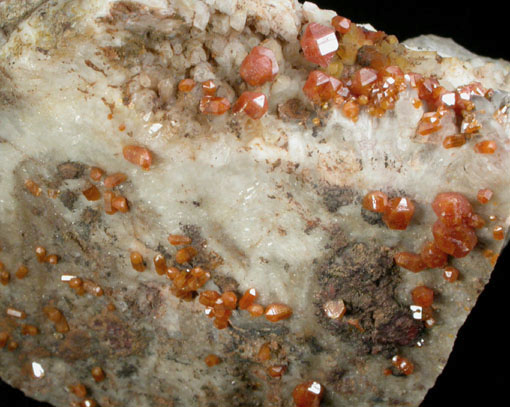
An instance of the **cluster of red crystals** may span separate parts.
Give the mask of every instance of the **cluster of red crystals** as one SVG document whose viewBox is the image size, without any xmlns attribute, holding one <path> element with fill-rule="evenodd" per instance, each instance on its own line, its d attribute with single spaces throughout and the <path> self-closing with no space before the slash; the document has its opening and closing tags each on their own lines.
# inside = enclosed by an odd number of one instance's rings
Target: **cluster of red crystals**
<svg viewBox="0 0 510 407">
<path fill-rule="evenodd" d="M 382 192 L 378 191 L 373 191 L 366 194 L 363 200 L 362 204 L 363 208 L 369 211 L 377 213 L 384 213 L 385 209 L 388 204 L 388 199 L 387 195 Z"/>
<path fill-rule="evenodd" d="M 332 76 L 325 74 L 324 72 L 315 70 L 316 71 L 311 71 L 303 88 L 304 93 L 313 103 L 320 104 L 333 100 L 337 102 L 342 101 L 349 95 L 349 91 L 340 80 Z"/>
<path fill-rule="evenodd" d="M 45 262 L 53 265 L 57 264 L 59 259 L 58 255 L 54 254 L 51 254 L 47 255 L 47 252 L 45 248 L 41 246 L 37 246 L 35 249 L 36 257 L 38 261 L 38 262 L 43 263 Z"/>
<path fill-rule="evenodd" d="M 414 304 L 423 307 L 429 307 L 433 304 L 434 296 L 434 291 L 428 287 L 424 286 L 418 286 L 411 291 L 412 299 Z"/>
<path fill-rule="evenodd" d="M 425 136 L 430 134 L 436 132 L 442 128 L 441 120 L 445 115 L 447 111 L 442 105 L 436 111 L 424 113 L 418 125 L 417 133 L 421 135 Z"/>
<path fill-rule="evenodd" d="M 324 388 L 319 382 L 313 381 L 309 381 L 302 383 L 298 384 L 294 389 L 292 394 L 294 402 L 296 407 L 319 407 L 321 401 L 324 395 Z"/>
<path fill-rule="evenodd" d="M 392 359 L 392 363 L 395 368 L 400 372 L 406 376 L 412 374 L 414 371 L 414 365 L 409 359 L 402 357 L 398 355 L 395 355 Z"/>
<path fill-rule="evenodd" d="M 335 54 L 339 46 L 335 31 L 335 30 L 330 27 L 316 23 L 308 23 L 300 41 L 304 56 L 309 61 L 319 65 L 322 67 L 327 67 L 327 66 Z"/>
<path fill-rule="evenodd" d="M 267 112 L 268 108 L 268 99 L 263 93 L 259 92 L 253 92 L 245 91 L 241 95 L 235 103 L 232 108 L 232 112 L 235 113 L 244 112 L 246 115 L 255 120 L 259 119 Z"/>
<path fill-rule="evenodd" d="M 255 46 L 250 52 L 243 61 L 240 68 L 240 74 L 243 80 L 251 86 L 260 86 L 269 81 L 273 81 L 279 71 L 279 68 L 274 54 L 271 49 L 261 46 Z"/>
<path fill-rule="evenodd" d="M 390 229 L 399 230 L 405 230 L 409 225 L 414 214 L 415 209 L 414 205 L 410 199 L 405 197 L 398 197 L 390 199 L 386 207 L 382 218 L 385 223 Z"/>
<path fill-rule="evenodd" d="M 211 276 L 210 272 L 200 267 L 194 267 L 190 270 L 181 270 L 174 268 L 169 268 L 167 272 L 167 277 L 172 281 L 173 285 L 171 291 L 176 297 L 190 302 L 194 297 L 196 292 L 206 284 L 210 280 Z"/>
<path fill-rule="evenodd" d="M 143 170 L 147 171 L 151 168 L 153 158 L 151 152 L 147 148 L 139 146 L 133 145 L 128 145 L 123 148 L 123 155 L 126 160 L 142 168 Z"/>
<path fill-rule="evenodd" d="M 214 326 L 218 329 L 223 329 L 227 328 L 229 324 L 229 320 L 233 310 L 235 310 L 237 305 L 237 297 L 234 292 L 228 291 L 222 294 L 215 291 L 209 291 L 211 290 L 200 293 L 199 302 L 206 307 L 205 313 L 210 318 L 214 318 Z"/>
<path fill-rule="evenodd" d="M 435 243 L 440 250 L 455 257 L 465 257 L 477 245 L 477 237 L 472 227 L 479 226 L 480 221 L 474 213 L 471 205 L 465 196 L 459 193 L 439 193 L 432 203 L 432 207 L 438 218 L 432 227 Z"/>
</svg>

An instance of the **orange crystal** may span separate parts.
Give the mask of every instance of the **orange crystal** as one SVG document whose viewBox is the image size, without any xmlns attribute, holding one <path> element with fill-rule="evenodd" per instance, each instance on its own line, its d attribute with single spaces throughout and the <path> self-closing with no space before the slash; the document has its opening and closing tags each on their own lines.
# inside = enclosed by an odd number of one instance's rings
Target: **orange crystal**
<svg viewBox="0 0 510 407">
<path fill-rule="evenodd" d="M 436 245 L 440 250 L 457 258 L 466 257 L 476 245 L 478 240 L 474 231 L 471 227 L 464 225 L 459 225 L 450 227 L 438 220 L 434 224 L 432 229 Z"/>
<path fill-rule="evenodd" d="M 331 23 L 335 30 L 340 33 L 343 34 L 347 33 L 350 30 L 351 26 L 351 20 L 348 19 L 342 16 L 335 16 L 334 18 L 333 16 Z"/>
<path fill-rule="evenodd" d="M 477 200 L 482 204 L 486 204 L 487 203 L 491 200 L 493 195 L 493 191 L 489 189 L 480 189 L 478 192 L 477 196 Z"/>
<path fill-rule="evenodd" d="M 264 93 L 258 92 L 251 92 L 247 91 L 242 93 L 238 100 L 234 104 L 232 108 L 232 112 L 235 113 L 243 112 L 251 118 L 255 120 L 259 119 L 267 112 L 268 108 L 268 100 Z"/>
<path fill-rule="evenodd" d="M 382 219 L 385 223 L 390 229 L 401 230 L 405 230 L 409 225 L 414 213 L 415 209 L 414 205 L 410 199 L 405 197 L 399 197 L 391 199 L 385 209 L 384 214 Z"/>
<path fill-rule="evenodd" d="M 300 42 L 304 55 L 305 59 L 322 67 L 327 67 L 338 48 L 339 44 L 334 29 L 318 23 L 309 23 L 306 28 Z"/>
<path fill-rule="evenodd" d="M 279 69 L 274 53 L 271 49 L 261 46 L 255 46 L 242 62 L 240 69 L 240 74 L 243 80 L 252 86 L 259 86 L 274 79 L 278 73 Z"/>
<path fill-rule="evenodd" d="M 449 136 L 448 136 L 444 138 L 443 142 L 443 146 L 445 149 L 456 148 L 460 147 L 466 143 L 466 139 L 464 135 L 462 134 L 457 134 Z"/>
<path fill-rule="evenodd" d="M 222 97 L 218 97 L 204 96 L 200 102 L 199 108 L 200 112 L 204 114 L 221 115 L 227 112 L 230 108 L 230 103 L 227 98 Z"/>
<path fill-rule="evenodd" d="M 408 359 L 397 355 L 392 358 L 392 362 L 393 366 L 406 376 L 412 374 L 414 371 L 414 364 Z"/>
<path fill-rule="evenodd" d="M 420 255 L 414 253 L 408 252 L 400 252 L 395 254 L 394 258 L 397 265 L 413 272 L 419 272 L 425 270 L 426 266 L 422 259 Z"/>
<path fill-rule="evenodd" d="M 473 209 L 467 198 L 463 194 L 452 192 L 445 193 L 441 193 L 436 196 L 432 204 L 432 208 L 442 223 L 447 226 L 456 226 L 464 223 L 473 215 Z"/>
<path fill-rule="evenodd" d="M 414 288 L 411 293 L 413 301 L 413 304 L 423 307 L 429 307 L 433 304 L 434 296 L 434 291 L 428 287 L 424 286 L 419 286 Z"/>
<path fill-rule="evenodd" d="M 265 315 L 266 319 L 272 322 L 277 322 L 284 319 L 288 319 L 292 314 L 292 308 L 284 304 L 274 303 L 276 304 L 271 304 L 266 307 L 265 311 Z"/>
<path fill-rule="evenodd" d="M 387 195 L 382 192 L 378 191 L 374 191 L 367 193 L 363 199 L 362 206 L 367 210 L 378 213 L 383 213 L 388 203 L 388 199 Z"/>
<path fill-rule="evenodd" d="M 341 81 L 334 77 L 317 70 L 311 71 L 303 88 L 304 93 L 313 103 L 320 104 L 329 101 L 335 98 L 343 88 L 343 85 Z"/>
<path fill-rule="evenodd" d="M 194 88 L 196 84 L 194 80 L 189 78 L 185 78 L 180 81 L 178 85 L 178 90 L 181 92 L 185 92 L 183 93 L 189 92 Z"/>
<path fill-rule="evenodd" d="M 432 268 L 440 268 L 446 266 L 448 259 L 447 254 L 440 250 L 434 242 L 426 242 L 422 248 L 420 254 L 421 258 L 427 267 Z"/>
<path fill-rule="evenodd" d="M 319 382 L 313 381 L 307 381 L 296 386 L 293 391 L 292 395 L 296 407 L 319 407 L 322 399 L 324 395 L 324 388 Z"/>
<path fill-rule="evenodd" d="M 251 288 L 247 290 L 246 290 L 242 297 L 240 298 L 239 303 L 239 309 L 246 310 L 253 304 L 258 297 L 258 293 L 256 289 L 255 288 Z"/>
<path fill-rule="evenodd" d="M 450 266 L 445 268 L 443 274 L 443 278 L 447 281 L 451 283 L 456 282 L 459 276 L 459 270 L 456 268 Z"/>
<path fill-rule="evenodd" d="M 152 163 L 152 153 L 146 148 L 134 145 L 128 145 L 123 148 L 123 155 L 126 160 L 134 164 L 140 166 L 144 170 L 149 170 Z"/>
<path fill-rule="evenodd" d="M 376 70 L 369 68 L 362 68 L 354 74 L 352 80 L 352 84 L 350 87 L 351 92 L 357 96 L 362 95 L 368 96 L 370 93 L 378 78 L 378 73 Z"/>
<path fill-rule="evenodd" d="M 494 154 L 497 148 L 497 145 L 495 141 L 489 140 L 488 140 L 477 143 L 474 147 L 475 152 L 481 154 Z"/>
</svg>

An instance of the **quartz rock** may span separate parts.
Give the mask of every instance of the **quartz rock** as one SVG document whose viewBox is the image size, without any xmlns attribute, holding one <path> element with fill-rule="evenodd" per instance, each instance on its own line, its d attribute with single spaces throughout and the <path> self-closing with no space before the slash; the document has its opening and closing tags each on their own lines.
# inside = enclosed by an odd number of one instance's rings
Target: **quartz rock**
<svg viewBox="0 0 510 407">
<path fill-rule="evenodd" d="M 353 23 L 338 32 L 339 51 L 319 61 L 335 85 L 314 102 L 302 91 L 311 72 L 319 68 L 300 53 L 300 38 L 309 23 L 328 25 L 335 13 L 292 1 L 154 0 L 121 1 L 97 0 L 14 1 L 0 3 L 0 377 L 28 395 L 55 405 L 114 406 L 252 406 L 337 405 L 363 406 L 418 405 L 444 367 L 456 335 L 488 279 L 507 238 L 510 221 L 510 95 L 510 63 L 481 58 L 435 36 L 399 43 L 393 37 Z M 443 269 L 429 269 L 415 273 L 395 265 L 396 253 L 419 253 L 433 240 L 432 227 L 438 219 L 431 205 L 438 193 L 457 192 L 467 198 L 475 212 L 460 225 L 472 238 L 460 257 L 448 257 L 448 267 L 458 270 L 462 278 L 443 277 Z M 240 66 L 254 46 L 270 48 L 280 70 L 260 87 L 250 88 L 239 75 Z M 363 204 L 366 194 L 381 190 L 390 202 L 406 201 L 406 212 L 392 229 L 394 210 Z M 258 92 L 267 96 L 266 114 L 230 109 L 244 92 Z M 433 112 L 441 118 L 441 125 L 425 136 L 416 132 L 424 114 Z M 349 73 L 371 80 L 355 82 L 355 93 L 332 94 L 349 86 Z M 491 154 L 478 154 L 474 145 L 490 140 L 497 149 Z M 489 205 L 476 201 L 480 190 L 491 190 Z M 444 149 L 443 139 L 456 136 L 464 141 Z M 454 90 L 476 81 L 468 90 Z"/>
</svg>

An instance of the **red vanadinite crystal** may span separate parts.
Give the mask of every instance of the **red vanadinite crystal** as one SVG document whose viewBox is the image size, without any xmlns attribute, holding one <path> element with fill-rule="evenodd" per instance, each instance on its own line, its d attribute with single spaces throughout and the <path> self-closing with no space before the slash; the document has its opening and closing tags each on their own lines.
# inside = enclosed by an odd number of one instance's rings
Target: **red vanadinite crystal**
<svg viewBox="0 0 510 407">
<path fill-rule="evenodd" d="M 378 191 L 373 191 L 368 193 L 367 193 L 363 199 L 362 205 L 364 209 L 374 212 L 379 213 L 383 213 L 388 203 L 388 199 L 387 195 L 382 192 Z"/>
<path fill-rule="evenodd" d="M 445 149 L 456 148 L 460 147 L 466 143 L 466 137 L 462 134 L 456 134 L 454 135 L 448 136 L 444 138 L 443 142 L 443 146 Z"/>
<path fill-rule="evenodd" d="M 378 78 L 378 73 L 376 70 L 369 68 L 362 68 L 356 72 L 352 78 L 352 83 L 350 89 L 352 93 L 358 96 L 363 95 L 368 96 L 370 93 Z"/>
<path fill-rule="evenodd" d="M 417 254 L 409 252 L 400 252 L 395 254 L 394 258 L 397 265 L 413 272 L 419 272 L 425 270 L 426 266 L 421 257 Z"/>
<path fill-rule="evenodd" d="M 235 113 L 243 112 L 251 118 L 256 120 L 261 118 L 268 110 L 268 99 L 263 93 L 259 92 L 243 92 L 232 108 L 232 112 Z"/>
<path fill-rule="evenodd" d="M 459 274 L 459 270 L 454 267 L 453 267 L 450 266 L 445 268 L 443 274 L 443 278 L 447 281 L 451 283 L 455 282 L 458 278 L 460 273 Z"/>
<path fill-rule="evenodd" d="M 200 112 L 204 114 L 221 115 L 227 112 L 230 108 L 230 103 L 227 98 L 222 97 L 218 97 L 204 96 L 200 102 L 199 108 Z"/>
<path fill-rule="evenodd" d="M 258 297 L 258 293 L 256 289 L 254 288 L 249 288 L 240 299 L 238 304 L 239 308 L 243 310 L 247 310 L 255 301 Z"/>
<path fill-rule="evenodd" d="M 394 198 L 389 201 L 384 212 L 383 218 L 382 218 L 385 223 L 390 229 L 401 230 L 405 230 L 408 226 L 411 220 L 415 210 L 414 205 L 410 199 L 403 197 L 397 197 L 399 198 Z"/>
<path fill-rule="evenodd" d="M 196 84 L 194 80 L 189 78 L 187 78 L 181 80 L 178 85 L 178 90 L 185 93 L 189 92 L 194 88 Z"/>
<path fill-rule="evenodd" d="M 456 226 L 464 223 L 473 215 L 473 209 L 470 203 L 465 196 L 459 193 L 450 192 L 446 193 L 441 193 L 436 196 L 432 204 L 432 208 L 442 223 L 447 226 Z"/>
<path fill-rule="evenodd" d="M 123 148 L 123 155 L 126 160 L 134 164 L 140 166 L 144 170 L 149 170 L 152 163 L 152 153 L 146 148 L 138 146 L 132 145 L 128 145 Z"/>
<path fill-rule="evenodd" d="M 214 96 L 216 93 L 217 87 L 213 80 L 207 80 L 202 83 L 202 90 L 204 95 L 209 96 Z"/>
<path fill-rule="evenodd" d="M 271 304 L 266 307 L 265 311 L 265 315 L 266 319 L 272 322 L 277 322 L 284 319 L 290 318 L 292 315 L 292 308 L 284 304 L 280 304 L 276 303 L 277 304 Z"/>
<path fill-rule="evenodd" d="M 408 375 L 412 374 L 414 371 L 414 364 L 408 359 L 397 355 L 392 358 L 392 363 L 394 367 L 407 376 Z"/>
<path fill-rule="evenodd" d="M 489 189 L 480 189 L 478 192 L 477 196 L 477 200 L 482 204 L 486 204 L 487 203 L 491 200 L 493 195 L 493 191 Z"/>
<path fill-rule="evenodd" d="M 505 236 L 504 228 L 503 227 L 498 225 L 499 226 L 495 226 L 493 230 L 493 236 L 495 240 L 503 240 Z"/>
<path fill-rule="evenodd" d="M 335 30 L 340 33 L 343 34 L 347 33 L 350 30 L 351 26 L 351 20 L 341 16 L 336 16 L 332 19 L 331 23 Z"/>
<path fill-rule="evenodd" d="M 494 154 L 497 148 L 497 145 L 495 141 L 489 140 L 488 140 L 477 143 L 474 147 L 475 152 L 481 154 Z"/>
<path fill-rule="evenodd" d="M 343 88 L 342 82 L 336 78 L 317 70 L 310 73 L 306 82 L 303 88 L 303 91 L 308 98 L 313 102 L 317 104 L 323 103 L 331 100 L 335 98 Z"/>
<path fill-rule="evenodd" d="M 309 61 L 319 65 L 326 68 L 333 57 L 338 48 L 338 41 L 336 37 L 335 30 L 330 27 L 315 23 L 308 24 L 300 41 L 304 56 Z"/>
<path fill-rule="evenodd" d="M 421 258 L 428 268 L 437 268 L 444 267 L 447 263 L 448 259 L 447 254 L 440 250 L 434 242 L 426 242 L 422 248 L 420 254 Z"/>
<path fill-rule="evenodd" d="M 315 381 L 307 381 L 296 386 L 292 393 L 294 402 L 297 407 L 319 407 L 322 399 L 324 395 L 324 387 L 319 383 Z"/>
<path fill-rule="evenodd" d="M 458 258 L 464 257 L 470 253 L 477 243 L 477 236 L 472 228 L 463 224 L 449 227 L 447 226 L 439 220 L 434 223 L 432 231 L 434 236 L 435 242 L 439 249 L 446 253 Z"/>
<path fill-rule="evenodd" d="M 261 46 L 255 46 L 242 62 L 240 69 L 240 74 L 243 80 L 252 86 L 259 86 L 269 81 L 272 81 L 276 76 L 279 70 L 275 55 L 271 49 Z"/>
<path fill-rule="evenodd" d="M 414 288 L 411 293 L 414 304 L 420 306 L 425 307 L 429 307 L 433 304 L 434 298 L 434 294 L 433 290 L 425 286 L 419 286 Z"/>
</svg>

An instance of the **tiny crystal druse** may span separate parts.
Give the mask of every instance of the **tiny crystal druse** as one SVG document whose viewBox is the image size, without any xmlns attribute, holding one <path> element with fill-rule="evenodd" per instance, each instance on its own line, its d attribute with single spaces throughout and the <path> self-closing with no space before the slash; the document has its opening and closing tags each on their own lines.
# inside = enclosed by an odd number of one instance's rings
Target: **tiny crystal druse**
<svg viewBox="0 0 510 407">
<path fill-rule="evenodd" d="M 310 4 L 291 1 L 69 0 L 16 2 L 0 1 L 0 372 L 3 379 L 33 397 L 60 407 L 247 406 L 289 407 L 418 405 L 445 365 L 456 334 L 485 285 L 507 239 L 510 215 L 509 64 L 476 56 L 446 40 L 426 36 L 401 44 L 396 37 Z"/>
</svg>

